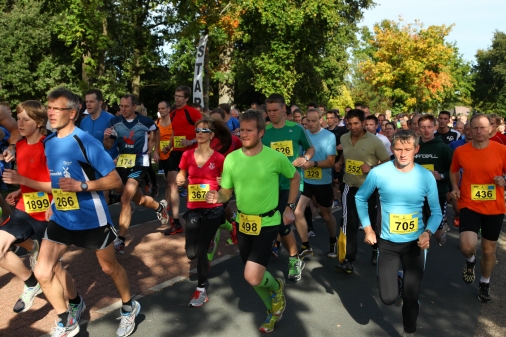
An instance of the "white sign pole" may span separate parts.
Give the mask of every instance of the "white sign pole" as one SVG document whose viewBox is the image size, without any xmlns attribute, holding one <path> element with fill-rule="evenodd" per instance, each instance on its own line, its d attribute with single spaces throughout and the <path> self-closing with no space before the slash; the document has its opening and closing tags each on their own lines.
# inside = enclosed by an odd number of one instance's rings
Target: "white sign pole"
<svg viewBox="0 0 506 337">
<path fill-rule="evenodd" d="M 193 102 L 199 104 L 203 107 L 204 106 L 203 101 L 203 73 L 204 69 L 203 69 L 205 54 L 206 44 L 208 40 L 208 35 L 200 37 L 199 43 L 197 49 L 197 53 L 195 66 L 193 86 Z"/>
</svg>

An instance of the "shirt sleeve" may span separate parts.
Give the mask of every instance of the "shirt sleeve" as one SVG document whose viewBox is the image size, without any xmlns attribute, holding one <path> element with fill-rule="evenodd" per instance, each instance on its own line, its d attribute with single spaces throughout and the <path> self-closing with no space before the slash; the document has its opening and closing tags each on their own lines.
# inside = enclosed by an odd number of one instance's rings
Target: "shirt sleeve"
<svg viewBox="0 0 506 337">
<path fill-rule="evenodd" d="M 365 181 L 359 189 L 355 196 L 356 208 L 361 222 L 363 227 L 371 226 L 368 210 L 368 200 L 369 198 L 377 187 L 376 183 L 377 179 L 377 169 L 373 169 L 375 170 L 371 170 L 367 176 Z"/>
<path fill-rule="evenodd" d="M 312 144 L 308 136 L 302 127 L 303 126 L 299 126 L 299 134 L 300 144 L 304 150 L 305 151 L 307 151 L 311 146 L 312 148 Z"/>
<path fill-rule="evenodd" d="M 332 134 L 332 137 L 328 137 L 329 139 L 328 143 L 327 141 L 326 154 L 328 156 L 335 156 L 336 154 L 336 138 L 334 134 Z"/>
<path fill-rule="evenodd" d="M 375 151 L 377 158 L 381 161 L 386 160 L 390 158 L 390 156 L 387 151 L 383 143 L 379 138 L 374 136 L 378 141 L 375 142 Z M 373 163 L 372 167 L 373 166 L 375 166 L 379 163 Z M 372 164 L 368 163 L 366 164 L 370 165 Z"/>
<path fill-rule="evenodd" d="M 89 164 L 103 177 L 107 175 L 112 171 L 115 170 L 115 165 L 113 160 L 109 154 L 105 150 L 102 144 L 97 140 L 90 135 L 89 138 L 84 139 L 84 145 L 86 150 L 86 154 L 88 158 Z"/>
<path fill-rule="evenodd" d="M 433 233 L 435 233 L 439 226 L 442 220 L 442 216 L 441 207 L 439 201 L 437 185 L 436 181 L 433 175 L 429 171 L 426 174 L 427 177 L 424 179 L 426 183 L 426 192 L 427 198 L 431 212 L 431 214 L 427 222 L 426 228 L 430 230 Z"/>
<path fill-rule="evenodd" d="M 281 152 L 275 152 L 279 165 L 279 173 L 288 179 L 292 179 L 294 177 L 296 170 L 295 168 L 285 155 L 280 153 Z"/>
<path fill-rule="evenodd" d="M 202 115 L 198 110 L 194 109 L 188 109 L 189 112 L 192 120 L 195 123 L 201 119 L 202 119 Z"/>
<path fill-rule="evenodd" d="M 227 189 L 231 189 L 234 187 L 232 173 L 231 175 L 231 170 L 233 167 L 233 160 L 232 156 L 228 155 L 225 159 L 223 166 L 222 178 L 221 183 L 221 187 Z"/>
</svg>

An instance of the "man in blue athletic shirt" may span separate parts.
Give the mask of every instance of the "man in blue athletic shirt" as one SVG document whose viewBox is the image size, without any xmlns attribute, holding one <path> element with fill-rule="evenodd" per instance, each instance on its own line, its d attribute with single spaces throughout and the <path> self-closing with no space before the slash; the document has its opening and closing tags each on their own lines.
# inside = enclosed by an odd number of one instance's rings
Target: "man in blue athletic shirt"
<svg viewBox="0 0 506 337">
<path fill-rule="evenodd" d="M 141 309 L 139 303 L 131 299 L 130 288 L 126 272 L 116 259 L 113 242 L 117 236 L 102 191 L 121 187 L 121 179 L 115 169 L 114 162 L 106 153 L 101 143 L 85 132 L 75 126 L 74 122 L 79 111 L 79 97 L 66 89 L 59 89 L 49 93 L 47 110 L 50 126 L 57 131 L 47 137 L 44 142 L 48 168 L 50 173 L 53 201 L 46 215 L 49 221 L 40 249 L 40 253 L 34 273 L 46 296 L 58 315 L 56 326 L 53 330 L 53 337 L 75 336 L 79 331 L 79 320 L 82 312 L 86 307 L 82 298 L 77 294 L 71 278 L 60 280 L 53 270 L 67 249 L 71 245 L 95 250 L 97 258 L 103 271 L 112 278 L 123 303 L 121 310 L 121 322 L 116 335 L 121 337 L 131 335 L 135 325 L 135 318 Z M 69 298 L 68 307 L 64 297 L 65 292 Z"/>
<path fill-rule="evenodd" d="M 395 157 L 394 161 L 383 164 L 371 170 L 355 196 L 357 211 L 365 231 L 365 242 L 370 245 L 376 244 L 377 235 L 372 228 L 368 212 L 368 199 L 377 188 L 380 197 L 382 221 L 380 226 L 377 230 L 379 235 L 378 243 L 379 251 L 377 263 L 378 283 L 381 300 L 388 305 L 394 304 L 398 294 L 398 273 L 399 263 L 402 262 L 404 277 L 402 293 L 403 303 L 402 313 L 403 317 L 404 335 L 411 336 L 416 330 L 416 323 L 419 312 L 419 289 L 425 268 L 426 254 L 432 234 L 436 231 L 442 219 L 442 213 L 439 204 L 437 185 L 434 176 L 431 172 L 414 162 L 414 158 L 419 149 L 419 137 L 411 130 L 402 130 L 393 136 L 392 147 Z M 422 208 L 426 197 L 432 212 L 425 226 L 422 220 Z"/>
</svg>

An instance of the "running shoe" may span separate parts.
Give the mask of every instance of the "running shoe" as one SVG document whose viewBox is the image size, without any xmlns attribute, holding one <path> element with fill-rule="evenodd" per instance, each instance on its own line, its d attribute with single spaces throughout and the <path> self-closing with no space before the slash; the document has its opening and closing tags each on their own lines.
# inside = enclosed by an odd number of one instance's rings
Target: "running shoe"
<svg viewBox="0 0 506 337">
<path fill-rule="evenodd" d="M 124 254 L 125 244 L 125 242 L 119 238 L 116 238 L 114 241 L 114 247 L 117 254 Z"/>
<path fill-rule="evenodd" d="M 458 216 L 454 216 L 453 222 L 453 226 L 456 228 L 459 228 L 460 224 L 460 217 Z"/>
<path fill-rule="evenodd" d="M 68 309 L 69 313 L 69 316 L 73 316 L 71 317 L 77 322 L 79 322 L 83 311 L 86 309 L 86 306 L 84 301 L 82 297 L 79 295 L 80 299 L 80 303 L 79 304 L 75 304 L 69 303 Z"/>
<path fill-rule="evenodd" d="M 278 258 L 282 248 L 281 249 L 281 245 L 277 243 L 276 242 L 273 246 L 271 254 L 273 257 Z"/>
<path fill-rule="evenodd" d="M 18 300 L 15 305 L 13 309 L 14 312 L 17 313 L 25 312 L 29 310 L 33 304 L 34 299 L 38 294 L 42 293 L 42 290 L 39 284 L 39 283 L 34 287 L 27 287 L 25 284 L 23 292 Z"/>
<path fill-rule="evenodd" d="M 37 240 L 33 240 L 34 244 L 34 248 L 28 253 L 30 254 L 29 261 L 32 272 L 34 270 L 38 259 L 40 246 L 39 247 L 39 243 Z"/>
<path fill-rule="evenodd" d="M 164 231 L 164 235 L 167 236 L 178 234 L 183 232 L 183 229 L 181 224 L 172 224 L 172 226 L 166 230 Z"/>
<path fill-rule="evenodd" d="M 311 228 L 308 228 L 308 237 L 314 237 L 316 236 L 313 228 L 309 227 Z"/>
<path fill-rule="evenodd" d="M 158 220 L 160 220 L 160 221 L 162 225 L 166 225 L 169 221 L 169 216 L 167 212 L 168 203 L 167 202 L 165 199 L 162 199 L 159 203 L 162 208 L 163 209 L 159 212 L 156 212 Z"/>
<path fill-rule="evenodd" d="M 373 249 L 372 252 L 371 261 L 372 265 L 376 265 L 377 263 L 378 251 L 377 249 Z"/>
<path fill-rule="evenodd" d="M 75 336 L 79 333 L 80 329 L 79 325 L 78 325 L 77 321 L 73 321 L 70 325 L 66 326 L 65 326 L 61 320 L 62 319 L 58 319 L 55 323 L 56 323 L 56 326 L 51 329 L 51 337 L 70 337 Z M 71 321 L 71 317 L 69 315 L 69 321 Z M 69 322 L 66 323 L 69 324 Z"/>
<path fill-rule="evenodd" d="M 462 271 L 462 275 L 463 281 L 467 284 L 472 284 L 475 280 L 475 274 L 476 256 L 474 262 L 470 262 L 466 260 L 466 263 Z"/>
<path fill-rule="evenodd" d="M 282 315 L 277 316 L 272 314 L 272 313 L 269 309 L 267 312 L 267 317 L 260 327 L 259 329 L 261 332 L 268 333 L 274 331 L 274 327 L 275 323 L 281 320 L 282 316 Z"/>
<path fill-rule="evenodd" d="M 200 307 L 209 300 L 207 294 L 207 293 L 204 289 L 204 291 L 195 290 L 195 291 L 191 300 L 188 305 L 190 307 Z"/>
<path fill-rule="evenodd" d="M 313 256 L 314 254 L 313 250 L 311 246 L 306 247 L 302 245 L 298 253 L 299 254 L 299 258 L 302 259 L 305 257 L 310 255 Z"/>
<path fill-rule="evenodd" d="M 159 185 L 153 185 L 151 188 L 151 197 L 156 198 L 158 196 L 159 192 Z"/>
<path fill-rule="evenodd" d="M 491 301 L 490 290 L 490 284 L 488 283 L 480 282 L 479 287 L 479 292 L 478 299 L 482 302 L 487 303 Z"/>
<path fill-rule="evenodd" d="M 352 274 L 354 270 L 353 268 L 353 264 L 347 260 L 346 259 L 342 261 L 344 262 L 338 262 L 336 266 L 335 265 L 336 270 L 338 270 L 343 272 L 347 274 Z"/>
<path fill-rule="evenodd" d="M 282 315 L 286 307 L 286 303 L 284 293 L 284 283 L 282 279 L 280 278 L 276 278 L 276 279 L 279 284 L 279 288 L 277 291 L 273 291 L 271 294 L 272 310 L 273 315 L 278 316 Z"/>
<path fill-rule="evenodd" d="M 116 332 L 116 337 L 125 337 L 130 335 L 133 331 L 135 327 L 135 317 L 139 314 L 141 306 L 137 301 L 132 301 L 132 311 L 126 313 L 121 307 L 120 311 L 121 315 L 117 320 L 121 320 L 118 328 Z"/>
<path fill-rule="evenodd" d="M 305 265 L 304 261 L 303 261 L 297 257 L 291 257 L 289 258 L 288 271 L 288 279 L 294 281 L 299 281 L 301 278 L 301 273 L 305 266 Z"/>
<path fill-rule="evenodd" d="M 335 243 L 330 244 L 329 252 L 327 253 L 327 257 L 330 258 L 337 258 L 338 254 L 337 253 L 337 242 Z"/>
</svg>

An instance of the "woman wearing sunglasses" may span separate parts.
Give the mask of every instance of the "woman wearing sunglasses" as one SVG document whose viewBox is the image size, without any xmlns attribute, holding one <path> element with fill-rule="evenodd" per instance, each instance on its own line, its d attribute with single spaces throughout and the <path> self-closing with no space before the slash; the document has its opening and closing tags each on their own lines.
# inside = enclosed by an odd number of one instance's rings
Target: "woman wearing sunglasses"
<svg viewBox="0 0 506 337">
<path fill-rule="evenodd" d="M 224 214 L 224 208 L 222 204 L 210 204 L 205 201 L 206 192 L 219 189 L 219 179 L 223 169 L 224 156 L 210 147 L 211 140 L 215 137 L 213 122 L 211 119 L 205 118 L 196 123 L 196 132 L 197 148 L 185 151 L 183 155 L 179 166 L 180 170 L 175 180 L 179 186 L 184 186 L 188 177 L 188 194 L 187 211 L 184 216 L 186 223 L 185 237 L 186 241 L 185 247 L 188 258 L 192 260 L 197 258 L 198 285 L 188 306 L 193 307 L 199 307 L 208 301 L 205 285 L 209 269 L 209 263 L 207 255 L 209 244 L 218 229 L 223 222 Z"/>
</svg>

